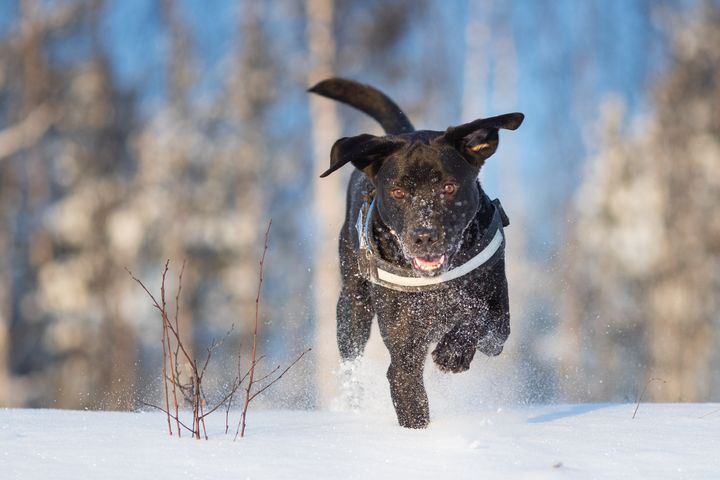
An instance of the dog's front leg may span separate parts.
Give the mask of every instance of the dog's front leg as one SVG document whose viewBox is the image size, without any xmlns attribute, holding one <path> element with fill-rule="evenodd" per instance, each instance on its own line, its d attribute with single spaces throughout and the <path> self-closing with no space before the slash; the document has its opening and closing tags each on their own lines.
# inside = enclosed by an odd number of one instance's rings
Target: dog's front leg
<svg viewBox="0 0 720 480">
<path fill-rule="evenodd" d="M 468 370 L 475 353 L 477 340 L 478 335 L 473 325 L 467 324 L 459 324 L 452 330 L 443 336 L 432 353 L 433 362 L 444 372 L 459 373 Z"/>
<path fill-rule="evenodd" d="M 343 362 L 350 362 L 362 356 L 370 335 L 374 310 L 372 306 L 369 283 L 360 276 L 356 258 L 344 228 L 340 241 L 341 276 L 343 284 L 337 305 L 337 340 L 341 358 Z"/>
<path fill-rule="evenodd" d="M 403 427 L 410 428 L 425 428 L 429 423 L 429 410 L 428 399 L 423 380 L 424 361 L 428 350 L 428 345 L 418 341 L 402 341 L 407 339 L 396 338 L 385 342 L 390 352 L 391 362 L 387 372 L 393 404 L 395 408 L 399 424 Z"/>
<path fill-rule="evenodd" d="M 421 365 L 409 365 L 402 360 L 394 359 L 391 363 L 386 375 L 389 381 L 392 400 L 400 426 L 408 428 L 425 428 L 429 423 L 429 408 L 427 394 L 423 382 L 423 375 L 422 362 L 417 362 Z"/>
<path fill-rule="evenodd" d="M 476 348 L 482 353 L 488 356 L 498 356 L 503 350 L 503 346 L 510 333 L 510 316 L 509 311 L 505 310 L 499 311 L 491 311 L 486 322 L 487 327 L 482 329 L 483 333 L 476 344 Z"/>
<path fill-rule="evenodd" d="M 504 260 L 495 267 L 489 283 L 494 286 L 487 296 L 487 314 L 476 323 L 479 334 L 475 343 L 476 349 L 488 356 L 497 356 L 502 352 L 504 344 L 510 333 L 510 314 L 508 288 Z"/>
<path fill-rule="evenodd" d="M 488 356 L 497 356 L 502 352 L 504 343 L 508 337 L 510 332 L 509 321 L 509 312 L 505 310 L 490 310 L 480 317 L 466 323 L 461 323 L 443 337 L 432 353 L 432 358 L 441 370 L 447 372 L 458 373 L 468 370 L 477 350 Z"/>
<path fill-rule="evenodd" d="M 441 370 L 445 372 L 459 373 L 468 370 L 477 350 L 486 355 L 491 356 L 499 355 L 503 351 L 503 346 L 510 333 L 510 318 L 507 285 L 503 275 L 496 282 L 497 287 L 488 292 L 484 301 L 470 302 L 470 307 L 457 313 L 460 318 L 458 324 L 449 332 L 443 336 L 432 354 L 432 358 Z"/>
</svg>

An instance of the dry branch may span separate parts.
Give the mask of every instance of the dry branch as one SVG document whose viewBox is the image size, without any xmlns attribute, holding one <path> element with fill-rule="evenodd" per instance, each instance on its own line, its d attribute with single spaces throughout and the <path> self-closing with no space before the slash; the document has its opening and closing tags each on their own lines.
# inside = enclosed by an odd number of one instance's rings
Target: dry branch
<svg viewBox="0 0 720 480">
<path fill-rule="evenodd" d="M 177 394 L 177 387 L 180 377 L 178 357 L 179 350 L 179 346 L 176 346 L 174 353 L 170 351 L 170 363 L 173 375 L 172 381 L 173 393 L 173 399 L 176 418 L 179 418 L 179 406 Z M 176 332 L 180 335 L 179 320 L 180 296 L 182 289 L 182 285 L 183 275 L 185 270 L 186 262 L 183 261 L 178 279 L 178 286 L 175 298 L 175 310 L 174 319 Z M 178 425 L 178 436 L 180 436 L 180 430 Z"/>
<path fill-rule="evenodd" d="M 663 383 L 666 383 L 666 381 L 660 378 L 653 377 L 648 380 L 645 385 L 637 400 L 636 405 L 634 412 L 631 419 L 635 419 L 637 413 L 641 402 L 644 395 L 650 384 L 656 381 L 659 381 Z"/>
<path fill-rule="evenodd" d="M 190 355 L 180 335 L 179 316 L 179 306 L 185 262 L 179 274 L 173 321 L 169 318 L 166 297 L 166 282 L 170 261 L 166 261 L 161 279 L 159 299 L 154 296 L 142 281 L 126 268 L 129 275 L 146 293 L 160 314 L 162 322 L 162 348 L 163 358 L 162 373 L 164 392 L 164 407 L 142 402 L 142 404 L 166 413 L 169 434 L 173 436 L 172 419 L 176 424 L 177 434 L 181 435 L 181 427 L 190 432 L 195 439 L 208 438 L 205 418 L 225 405 L 226 435 L 229 429 L 229 414 L 234 397 L 246 380 L 245 395 L 241 416 L 235 436 L 244 436 L 249 405 L 256 397 L 264 392 L 277 382 L 312 349 L 306 349 L 278 375 L 279 365 L 266 374 L 256 377 L 256 368 L 265 355 L 258 355 L 259 308 L 263 281 L 263 269 L 267 252 L 270 229 L 272 222 L 270 221 L 265 233 L 264 246 L 260 264 L 256 300 L 251 359 L 250 366 L 245 374 L 241 374 L 240 356 L 238 356 L 238 372 L 228 390 L 214 406 L 211 407 L 203 390 L 203 380 L 214 352 L 233 332 L 234 324 L 220 341 L 213 339 L 202 362 Z M 188 426 L 180 420 L 180 412 L 177 394 L 178 389 L 191 406 L 192 424 Z M 181 381 L 179 356 L 181 356 L 190 368 L 190 379 L 186 384 Z M 172 387 L 174 414 L 171 412 L 170 393 Z M 256 389 L 260 383 L 269 380 L 266 384 Z"/>
<path fill-rule="evenodd" d="M 193 419 L 191 431 L 194 438 L 201 439 L 200 428 L 205 429 L 202 413 L 202 397 L 201 392 L 202 380 L 205 370 L 199 371 L 197 360 L 189 354 L 179 334 L 179 308 L 176 303 L 175 316 L 175 325 L 170 321 L 167 310 L 166 291 L 166 281 L 169 268 L 169 260 L 167 260 L 162 274 L 160 290 L 160 301 L 154 296 L 144 284 L 127 269 L 128 273 L 143 289 L 151 299 L 155 308 L 160 312 L 163 324 L 162 331 L 163 359 L 163 377 L 165 404 L 165 409 L 168 419 L 168 427 L 172 436 L 172 430 L 170 420 L 174 418 L 179 426 L 179 407 L 176 393 L 178 388 L 189 397 L 192 409 Z M 180 379 L 178 353 L 182 353 L 184 358 L 192 368 L 191 377 L 189 385 L 181 384 Z M 172 385 L 176 413 L 174 417 L 170 412 L 168 380 Z M 178 302 L 182 284 L 182 275 L 185 263 L 179 276 L 178 292 L 176 296 L 176 302 Z M 209 363 L 212 352 L 209 348 L 205 366 Z M 171 370 L 171 377 L 167 373 L 167 366 L 169 360 Z M 175 342 L 175 353 L 173 356 L 172 342 Z M 178 435 L 180 435 L 180 430 L 178 426 Z M 192 395 L 187 395 L 188 391 Z"/>
<path fill-rule="evenodd" d="M 251 400 L 251 390 L 254 383 L 254 376 L 256 364 L 257 344 L 257 337 L 259 321 L 259 304 L 263 281 L 264 263 L 268 246 L 269 234 L 272 223 L 271 219 L 265 232 L 263 252 L 259 264 L 259 278 L 255 303 L 255 319 L 253 335 L 252 351 L 251 366 L 249 372 L 249 379 L 246 391 L 246 397 L 242 413 L 241 421 L 237 428 L 240 433 L 240 437 L 244 436 L 246 424 L 246 416 L 248 407 Z M 236 430 L 235 440 L 238 434 Z"/>
<path fill-rule="evenodd" d="M 274 379 L 266 385 L 261 388 L 250 396 L 250 401 L 251 401 L 260 394 L 265 391 L 278 381 L 296 364 L 303 358 L 303 356 L 312 350 L 312 348 L 308 348 L 303 352 Z"/>
<path fill-rule="evenodd" d="M 179 425 L 186 429 L 193 434 L 193 430 L 189 427 L 179 420 L 179 417 L 174 416 L 168 411 L 159 406 L 149 403 L 142 401 L 140 401 L 141 404 L 147 407 L 153 408 L 159 410 L 164 413 L 165 413 L 172 418 L 177 421 Z"/>
<path fill-rule="evenodd" d="M 705 418 L 709 416 L 713 415 L 719 412 L 720 412 L 720 409 L 717 409 L 712 411 L 702 415 L 703 416 L 697 417 L 700 419 Z"/>
<path fill-rule="evenodd" d="M 255 377 L 255 370 L 258 363 L 263 357 L 257 357 L 257 342 L 259 323 L 259 310 L 262 287 L 264 276 L 263 276 L 265 261 L 268 245 L 269 235 L 272 222 L 270 220 L 265 235 L 263 252 L 259 264 L 259 276 L 255 306 L 255 320 L 253 332 L 253 338 L 251 358 L 251 364 L 247 374 L 248 380 L 245 390 L 245 399 L 239 423 L 235 435 L 234 439 L 237 440 L 238 436 L 244 437 L 247 423 L 247 416 L 249 405 L 257 396 L 265 391 L 277 382 L 312 349 L 310 348 L 306 349 L 289 365 L 278 375 L 264 386 L 253 392 L 253 388 L 260 382 L 270 377 L 280 369 L 280 365 L 270 372 L 257 379 Z M 242 377 L 241 383 L 246 378 Z"/>
</svg>

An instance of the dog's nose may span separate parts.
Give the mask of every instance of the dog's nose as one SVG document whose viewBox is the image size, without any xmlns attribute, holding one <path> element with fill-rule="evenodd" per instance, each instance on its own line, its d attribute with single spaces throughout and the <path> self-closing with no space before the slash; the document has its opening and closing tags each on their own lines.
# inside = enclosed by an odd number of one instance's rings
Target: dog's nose
<svg viewBox="0 0 720 480">
<path fill-rule="evenodd" d="M 413 233 L 413 240 L 416 246 L 429 246 L 435 244 L 439 239 L 439 230 L 432 228 L 418 228 Z"/>
</svg>

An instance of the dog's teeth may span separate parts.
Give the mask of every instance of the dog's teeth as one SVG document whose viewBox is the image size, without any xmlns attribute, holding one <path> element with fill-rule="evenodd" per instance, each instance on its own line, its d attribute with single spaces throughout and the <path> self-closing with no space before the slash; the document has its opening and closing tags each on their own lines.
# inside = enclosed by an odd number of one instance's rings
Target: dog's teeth
<svg viewBox="0 0 720 480">
<path fill-rule="evenodd" d="M 421 270 L 426 271 L 433 271 L 438 269 L 444 264 L 445 260 L 445 255 L 443 255 L 438 258 L 434 260 L 426 260 L 420 257 L 416 257 L 413 261 L 415 267 Z"/>
</svg>

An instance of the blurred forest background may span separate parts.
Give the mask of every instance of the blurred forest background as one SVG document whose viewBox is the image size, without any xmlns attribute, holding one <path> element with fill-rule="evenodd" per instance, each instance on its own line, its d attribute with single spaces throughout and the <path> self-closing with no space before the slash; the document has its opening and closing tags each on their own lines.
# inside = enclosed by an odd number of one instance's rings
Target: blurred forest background
<svg viewBox="0 0 720 480">
<path fill-rule="evenodd" d="M 182 260 L 187 260 L 181 300 L 181 329 L 198 352 L 236 325 L 216 357 L 213 375 L 218 386 L 230 381 L 238 351 L 248 349 L 263 232 L 273 219 L 262 304 L 262 351 L 272 363 L 286 363 L 307 346 L 315 346 L 312 360 L 299 366 L 265 403 L 285 407 L 329 406 L 336 394 L 335 300 L 338 289 L 336 242 L 344 206 L 344 187 L 348 172 L 318 181 L 336 137 L 381 129 L 365 116 L 306 93 L 308 85 L 335 74 L 379 86 L 403 107 L 418 127 L 438 129 L 485 116 L 522 110 L 527 122 L 507 136 L 481 176 L 487 192 L 502 199 L 511 219 L 508 250 L 513 334 L 501 358 L 477 360 L 468 375 L 481 397 L 520 401 L 633 401 L 650 377 L 666 381 L 649 388 L 645 398 L 661 401 L 718 401 L 720 389 L 720 114 L 720 2 L 713 0 L 454 0 L 210 0 L 0 0 L 0 406 L 127 409 L 159 394 L 160 320 L 124 267 L 157 289 L 165 260 L 171 258 L 170 289 L 174 289 Z M 375 330 L 369 355 L 382 355 Z M 454 379 L 441 379 L 439 385 L 449 390 Z"/>
</svg>

